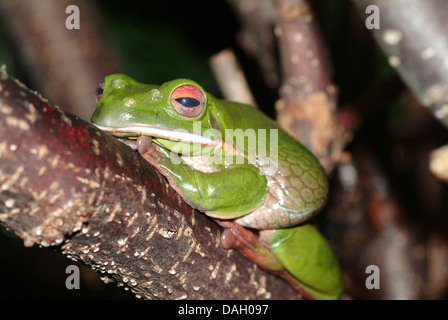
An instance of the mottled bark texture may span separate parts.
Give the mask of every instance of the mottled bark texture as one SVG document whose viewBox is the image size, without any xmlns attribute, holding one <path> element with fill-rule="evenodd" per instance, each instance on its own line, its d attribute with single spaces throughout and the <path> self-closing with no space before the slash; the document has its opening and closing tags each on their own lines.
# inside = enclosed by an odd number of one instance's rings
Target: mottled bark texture
<svg viewBox="0 0 448 320">
<path fill-rule="evenodd" d="M 431 113 L 444 125 L 448 127 L 448 40 L 447 36 L 448 26 L 448 2 L 444 0 L 415 0 L 411 1 L 405 0 L 353 0 L 363 17 L 367 19 L 369 15 L 377 14 L 376 18 L 379 28 L 371 30 L 377 41 L 387 56 L 391 66 L 395 68 L 404 81 L 416 96 L 422 105 L 426 106 Z M 376 6 L 376 10 L 366 12 L 367 6 Z"/>
<path fill-rule="evenodd" d="M 263 71 L 265 82 L 269 87 L 275 87 L 280 84 L 279 94 L 280 98 L 276 104 L 277 121 L 281 127 L 306 146 L 317 156 L 327 173 L 330 173 L 339 159 L 342 151 L 350 137 L 346 134 L 338 122 L 337 115 L 337 89 L 332 82 L 332 68 L 325 43 L 320 31 L 320 27 L 311 7 L 312 2 L 305 0 L 248 0 L 242 1 L 228 0 L 235 9 L 242 22 L 242 30 L 239 40 L 245 51 L 256 57 Z"/>
<path fill-rule="evenodd" d="M 337 121 L 336 113 L 337 99 L 337 89 L 332 83 L 332 68 L 329 62 L 326 47 L 318 24 L 308 1 L 302 0 L 276 0 L 276 22 L 275 33 L 279 42 L 281 67 L 283 75 L 280 90 L 280 99 L 276 105 L 278 123 L 311 150 L 319 159 L 326 172 L 331 172 L 334 166 L 338 162 L 341 152 L 347 141 L 342 130 Z"/>
<path fill-rule="evenodd" d="M 169 186 L 166 180 L 135 152 L 117 140 L 101 132 L 91 125 L 50 105 L 36 93 L 30 91 L 19 82 L 11 79 L 2 69 L 0 84 L 0 222 L 22 238 L 26 246 L 50 246 L 75 260 L 80 260 L 103 275 L 104 281 L 113 281 L 128 287 L 138 296 L 144 298 L 177 299 L 277 299 L 298 298 L 297 293 L 282 280 L 262 270 L 234 251 L 225 251 L 220 244 L 221 229 L 216 223 L 187 205 Z"/>
</svg>

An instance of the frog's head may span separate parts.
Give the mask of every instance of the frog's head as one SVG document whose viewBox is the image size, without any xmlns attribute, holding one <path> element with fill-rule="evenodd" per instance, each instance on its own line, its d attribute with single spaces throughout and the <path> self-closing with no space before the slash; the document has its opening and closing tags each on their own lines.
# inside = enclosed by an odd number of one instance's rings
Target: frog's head
<svg viewBox="0 0 448 320">
<path fill-rule="evenodd" d="M 142 84 L 123 74 L 108 75 L 97 89 L 97 108 L 92 116 L 91 120 L 97 127 L 118 137 L 125 137 L 129 139 L 135 139 L 142 135 L 153 137 L 154 142 L 170 150 L 177 147 L 181 143 L 203 147 L 218 144 L 219 123 L 217 119 L 220 113 L 214 102 L 214 98 L 206 93 L 199 84 L 191 80 L 179 79 L 167 82 L 160 86 Z"/>
</svg>

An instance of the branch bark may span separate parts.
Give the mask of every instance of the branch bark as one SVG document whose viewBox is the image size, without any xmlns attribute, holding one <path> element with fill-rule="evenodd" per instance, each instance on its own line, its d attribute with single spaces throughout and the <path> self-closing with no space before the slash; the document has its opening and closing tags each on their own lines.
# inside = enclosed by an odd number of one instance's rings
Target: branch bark
<svg viewBox="0 0 448 320">
<path fill-rule="evenodd" d="M 298 298 L 298 294 L 283 280 L 260 269 L 235 251 L 222 249 L 220 243 L 221 228 L 201 213 L 192 209 L 172 190 L 166 180 L 143 159 L 123 144 L 76 117 L 48 104 L 46 100 L 11 78 L 2 70 L 0 80 L 0 222 L 21 237 L 26 245 L 50 246 L 73 259 L 81 261 L 103 275 L 103 279 L 123 285 L 142 298 L 175 299 L 281 299 Z"/>
<path fill-rule="evenodd" d="M 221 90 L 225 99 L 247 104 L 249 105 L 256 106 L 256 102 L 250 90 L 248 83 L 234 53 L 231 49 L 225 49 L 210 57 L 209 62 L 214 75 L 218 82 Z"/>
<path fill-rule="evenodd" d="M 380 29 L 371 29 L 378 43 L 387 56 L 391 66 L 395 68 L 404 81 L 417 97 L 422 105 L 426 107 L 447 128 L 448 123 L 448 41 L 446 34 L 448 27 L 448 3 L 443 0 L 434 0 L 430 1 L 420 0 L 409 1 L 403 0 L 390 1 L 386 0 L 353 0 L 362 15 L 366 17 L 366 7 L 373 4 L 378 7 L 380 14 Z"/>
<path fill-rule="evenodd" d="M 301 142 L 317 156 L 327 173 L 331 172 L 338 161 L 347 141 L 347 137 L 342 128 L 338 123 L 336 115 L 337 109 L 337 89 L 331 82 L 332 72 L 324 42 L 320 32 L 318 23 L 307 0 L 276 0 L 276 22 L 275 33 L 278 38 L 283 79 L 280 89 L 280 99 L 275 106 L 278 113 L 277 120 L 282 127 Z"/>
</svg>

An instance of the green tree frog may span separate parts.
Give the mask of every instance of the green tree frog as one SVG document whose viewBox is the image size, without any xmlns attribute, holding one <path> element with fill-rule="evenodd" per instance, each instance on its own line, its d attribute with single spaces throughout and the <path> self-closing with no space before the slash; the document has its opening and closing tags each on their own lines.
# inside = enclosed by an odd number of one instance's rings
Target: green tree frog
<svg viewBox="0 0 448 320">
<path fill-rule="evenodd" d="M 179 79 L 165 83 L 160 86 L 143 84 L 123 74 L 114 74 L 106 77 L 97 90 L 97 107 L 91 120 L 98 128 L 115 136 L 131 141 L 138 151 L 167 178 L 173 188 L 192 206 L 218 221 L 231 221 L 246 228 L 258 230 L 260 240 L 276 259 L 275 265 L 265 266 L 272 270 L 287 270 L 298 283 L 307 296 L 318 299 L 338 299 L 343 291 L 343 282 L 338 263 L 331 248 L 325 239 L 308 220 L 321 210 L 326 201 L 328 188 L 327 178 L 319 162 L 306 148 L 280 128 L 259 110 L 249 105 L 217 99 L 195 82 L 187 79 Z M 225 247 L 232 247 L 228 242 Z"/>
</svg>

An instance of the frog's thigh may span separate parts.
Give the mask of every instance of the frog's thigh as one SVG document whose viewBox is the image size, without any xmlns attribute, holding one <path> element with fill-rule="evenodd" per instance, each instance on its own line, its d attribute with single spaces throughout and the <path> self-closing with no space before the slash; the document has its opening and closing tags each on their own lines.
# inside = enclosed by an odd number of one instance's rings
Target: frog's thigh
<svg viewBox="0 0 448 320">
<path fill-rule="evenodd" d="M 198 205 L 204 210 L 217 217 L 234 217 L 245 213 L 262 203 L 265 197 L 267 184 L 265 176 L 259 173 L 258 169 L 249 164 L 236 165 L 216 172 L 205 172 L 194 170 L 189 167 L 185 163 L 175 164 L 170 161 L 165 161 L 161 166 L 172 173 L 171 177 L 188 199 Z"/>
<path fill-rule="evenodd" d="M 343 290 L 343 281 L 337 260 L 329 244 L 316 228 L 310 224 L 304 224 L 294 227 L 273 230 L 269 237 L 269 244 L 273 253 L 283 266 L 300 281 L 307 291 L 317 298 L 322 299 L 338 299 Z"/>
</svg>

